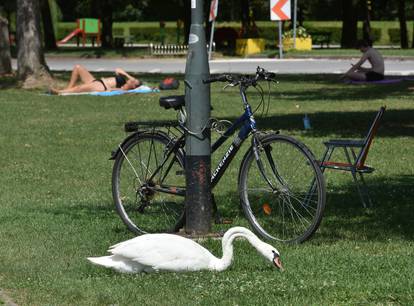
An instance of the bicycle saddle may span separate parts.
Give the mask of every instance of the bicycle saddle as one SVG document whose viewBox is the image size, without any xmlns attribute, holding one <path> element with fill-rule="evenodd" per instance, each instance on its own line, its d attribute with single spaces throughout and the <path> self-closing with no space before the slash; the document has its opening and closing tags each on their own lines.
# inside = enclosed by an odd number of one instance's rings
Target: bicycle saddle
<svg viewBox="0 0 414 306">
<path fill-rule="evenodd" d="M 169 96 L 161 97 L 159 101 L 161 107 L 163 107 L 166 109 L 174 108 L 176 110 L 180 109 L 181 107 L 185 106 L 185 97 L 184 95 L 181 95 L 177 96 Z"/>
</svg>

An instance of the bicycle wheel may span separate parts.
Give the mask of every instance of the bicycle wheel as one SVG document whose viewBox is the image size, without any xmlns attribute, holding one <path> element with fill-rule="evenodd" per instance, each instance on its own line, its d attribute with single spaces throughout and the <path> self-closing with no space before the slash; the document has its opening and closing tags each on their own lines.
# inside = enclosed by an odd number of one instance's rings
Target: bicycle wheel
<svg viewBox="0 0 414 306">
<path fill-rule="evenodd" d="M 138 134 L 123 145 L 115 160 L 112 177 L 112 191 L 116 209 L 122 220 L 130 230 L 137 234 L 155 232 L 175 232 L 182 226 L 184 215 L 184 196 L 177 195 L 177 190 L 185 191 L 185 177 L 183 169 L 184 163 L 183 151 L 179 150 L 172 152 L 167 148 L 172 140 L 162 133 L 155 132 Z"/>
<path fill-rule="evenodd" d="M 255 231 L 264 238 L 292 243 L 300 243 L 311 237 L 318 227 L 321 221 L 325 205 L 325 182 L 319 167 L 313 155 L 305 145 L 291 137 L 273 134 L 258 140 L 256 145 L 249 149 L 242 162 L 239 177 L 239 188 L 241 203 L 245 214 Z"/>
</svg>

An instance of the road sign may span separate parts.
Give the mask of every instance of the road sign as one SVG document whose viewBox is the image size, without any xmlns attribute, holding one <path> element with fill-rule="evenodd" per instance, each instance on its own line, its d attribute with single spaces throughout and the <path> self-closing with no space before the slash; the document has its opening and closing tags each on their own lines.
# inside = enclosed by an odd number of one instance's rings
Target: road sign
<svg viewBox="0 0 414 306">
<path fill-rule="evenodd" d="M 209 20 L 210 22 L 215 20 L 217 16 L 218 10 L 218 0 L 212 0 L 211 3 L 210 9 Z"/>
<path fill-rule="evenodd" d="M 270 8 L 271 20 L 279 20 L 277 21 L 284 20 L 290 20 L 291 18 L 291 5 L 290 0 L 270 0 Z"/>
</svg>

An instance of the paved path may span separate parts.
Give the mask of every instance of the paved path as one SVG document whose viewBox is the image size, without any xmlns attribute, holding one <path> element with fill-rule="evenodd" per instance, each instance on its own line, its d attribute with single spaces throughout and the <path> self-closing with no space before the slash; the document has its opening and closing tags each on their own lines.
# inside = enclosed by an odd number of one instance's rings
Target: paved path
<svg viewBox="0 0 414 306">
<path fill-rule="evenodd" d="M 271 71 L 283 74 L 341 74 L 348 70 L 351 62 L 356 62 L 356 59 L 285 59 L 281 60 L 277 59 L 226 59 L 212 60 L 210 63 L 210 69 L 211 73 L 253 73 L 258 65 Z M 71 70 L 75 64 L 82 64 L 91 71 L 112 71 L 117 67 L 121 67 L 130 72 L 135 73 L 185 73 L 185 58 L 175 59 L 115 59 L 90 59 L 68 58 L 48 57 L 47 62 L 51 70 Z M 404 60 L 386 59 L 385 63 L 386 69 L 386 75 L 394 75 L 399 76 L 414 75 L 414 59 Z M 17 62 L 13 61 L 15 68 Z"/>
</svg>

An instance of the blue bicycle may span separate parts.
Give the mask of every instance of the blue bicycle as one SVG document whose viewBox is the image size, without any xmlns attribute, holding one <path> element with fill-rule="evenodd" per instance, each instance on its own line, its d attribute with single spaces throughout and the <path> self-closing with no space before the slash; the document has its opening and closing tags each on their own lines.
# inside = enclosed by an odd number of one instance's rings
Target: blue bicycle
<svg viewBox="0 0 414 306">
<path fill-rule="evenodd" d="M 300 243 L 311 237 L 320 224 L 325 206 L 325 182 L 318 163 L 311 152 L 304 144 L 293 138 L 274 132 L 258 131 L 254 115 L 245 92 L 250 86 L 257 87 L 259 81 L 273 81 L 275 75 L 259 67 L 254 76 L 248 76 L 224 74 L 207 79 L 204 83 L 225 82 L 230 86 L 238 86 L 245 111 L 235 122 L 231 124 L 213 144 L 211 149 L 212 155 L 227 140 L 235 134 L 226 152 L 212 172 L 211 182 L 213 190 L 217 184 L 246 139 L 251 136 L 251 144 L 241 163 L 238 179 L 238 191 L 242 208 L 247 219 L 255 231 L 264 238 L 294 243 Z M 150 232 L 176 232 L 183 226 L 185 221 L 185 208 L 184 204 L 185 188 L 185 133 L 196 133 L 186 128 L 185 100 L 183 96 L 160 97 L 160 105 L 166 109 L 176 109 L 178 116 L 178 124 L 129 123 L 126 124 L 126 131 L 133 132 L 118 147 L 111 157 L 115 160 L 112 178 L 112 192 L 117 211 L 123 221 L 131 231 L 138 234 Z M 205 128 L 216 128 L 222 121 L 211 121 Z M 203 130 L 196 134 L 202 138 Z"/>
</svg>

